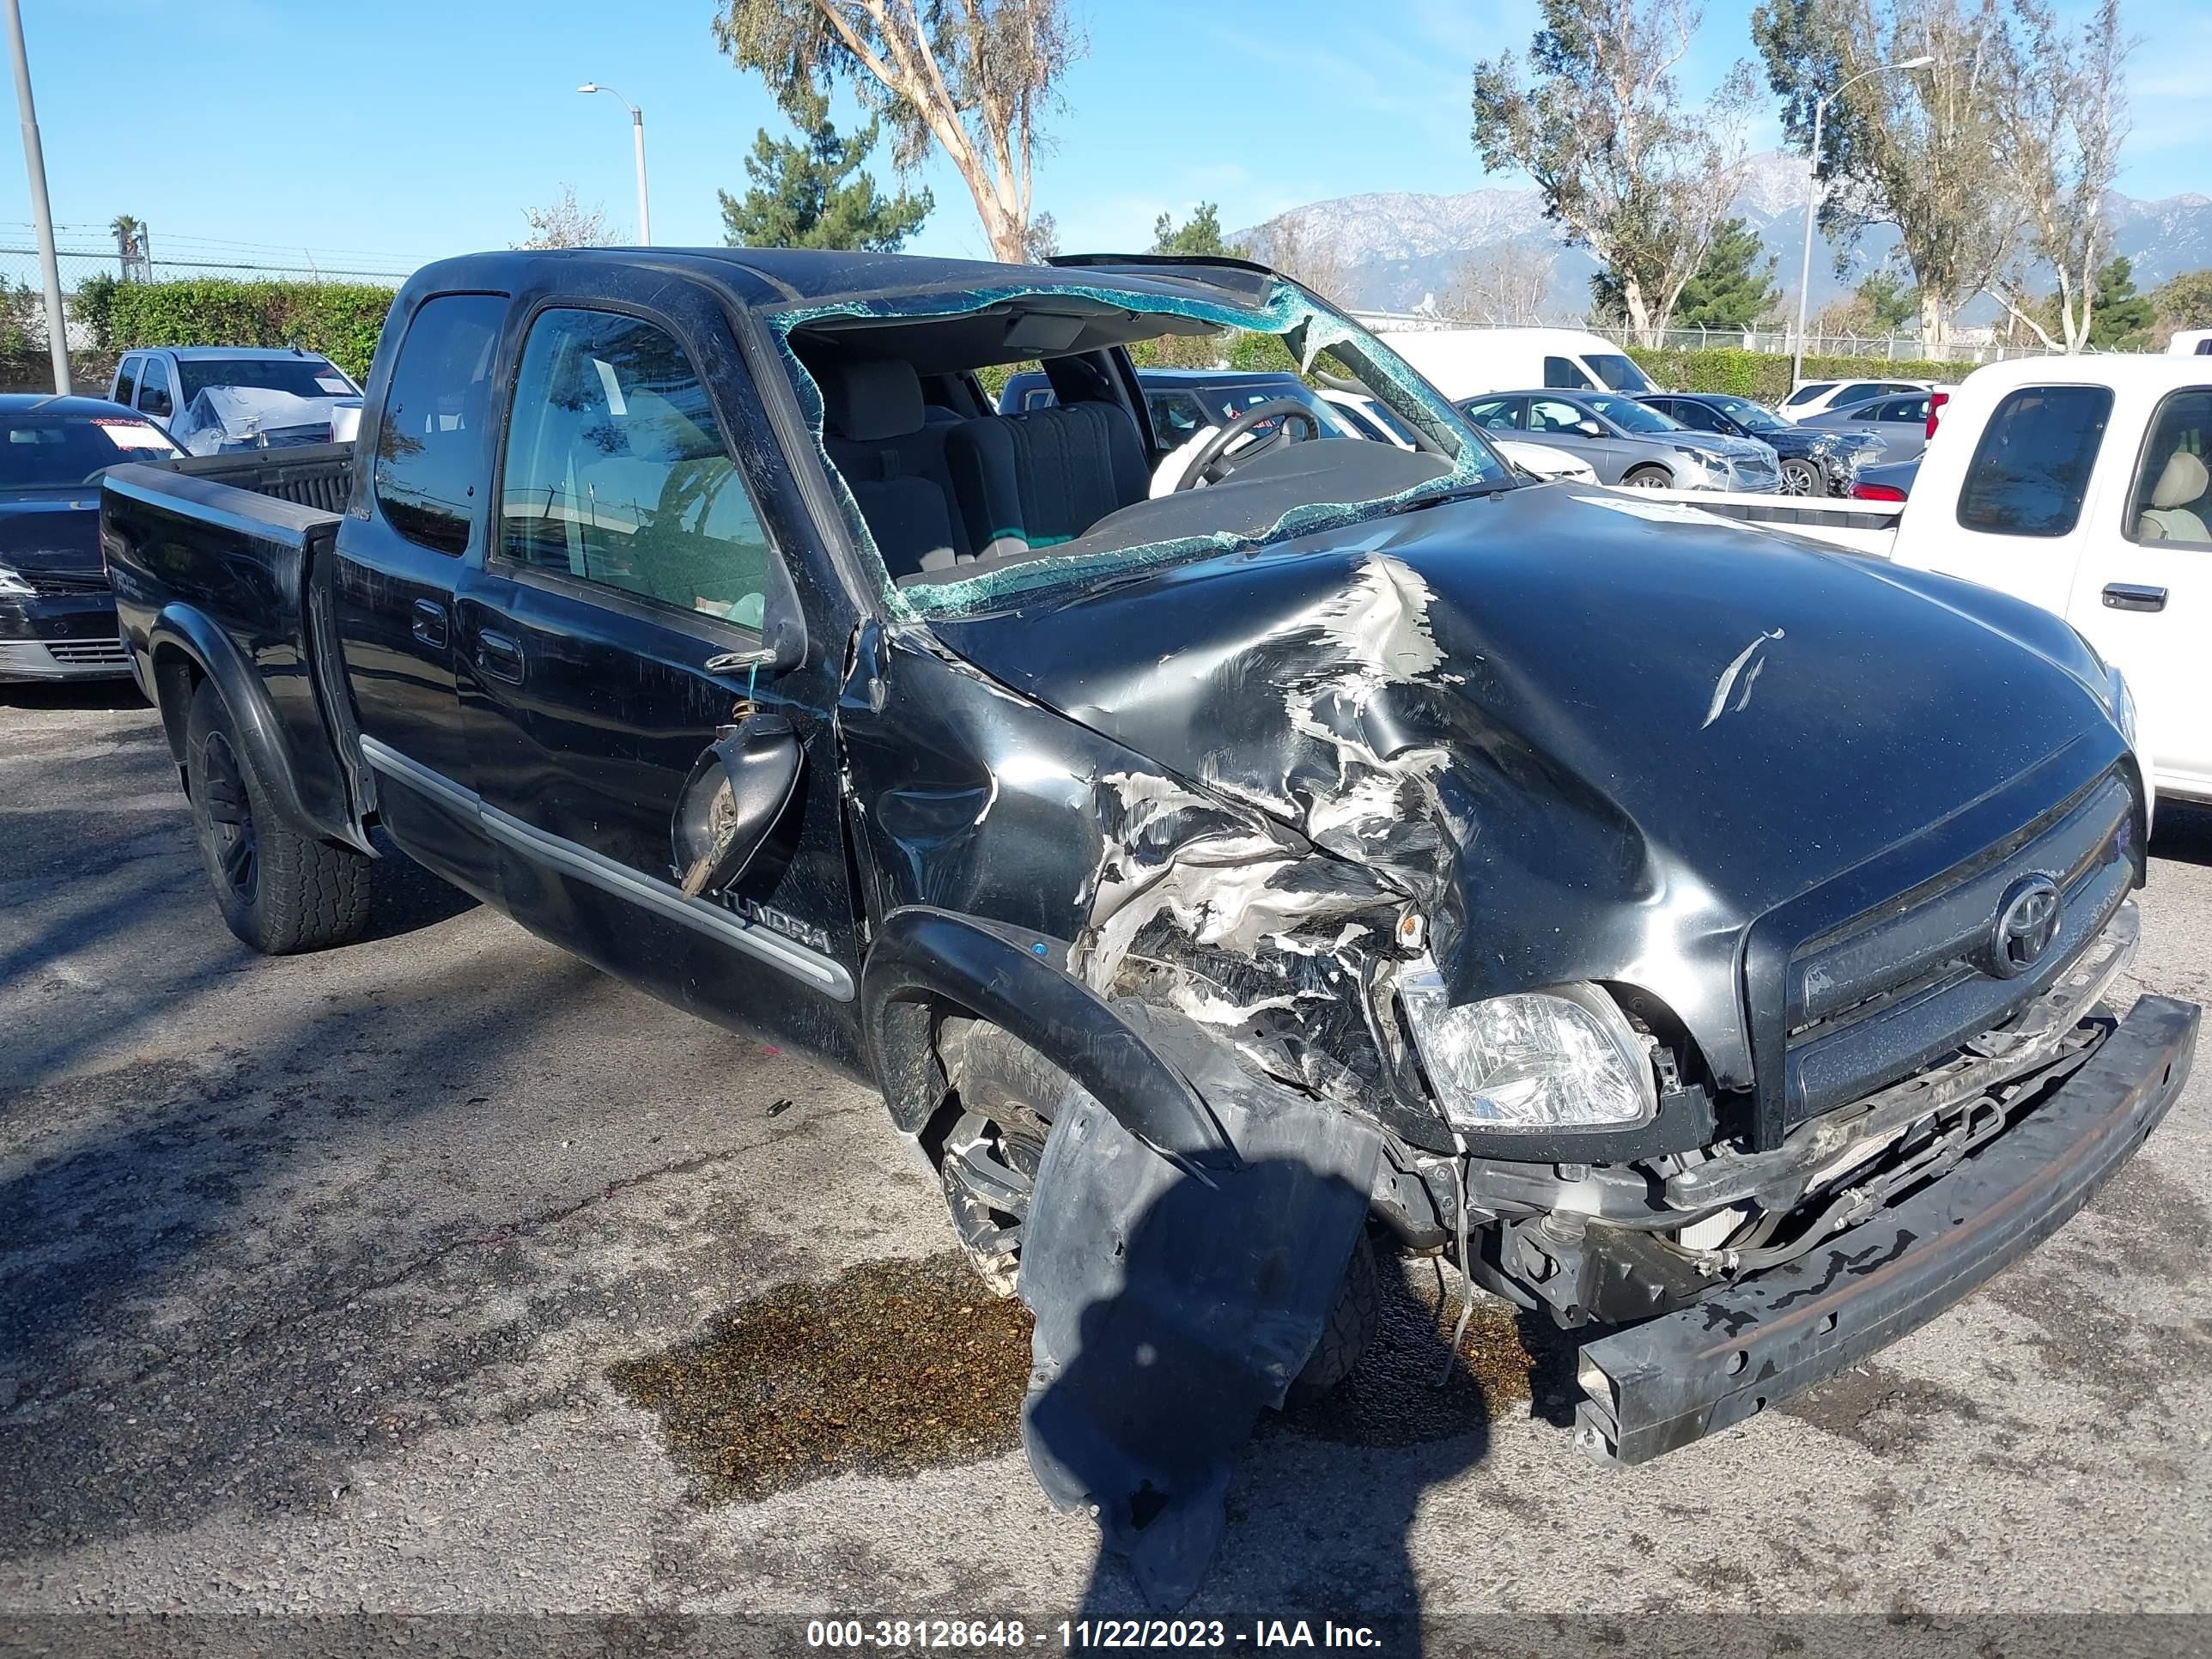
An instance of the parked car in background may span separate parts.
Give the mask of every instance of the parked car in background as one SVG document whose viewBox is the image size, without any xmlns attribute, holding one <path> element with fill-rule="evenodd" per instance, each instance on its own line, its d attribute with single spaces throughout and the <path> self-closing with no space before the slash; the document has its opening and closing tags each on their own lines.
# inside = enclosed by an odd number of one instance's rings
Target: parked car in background
<svg viewBox="0 0 2212 1659">
<path fill-rule="evenodd" d="M 2212 356 L 2212 329 L 2178 330 L 2171 338 L 2166 351 L 2171 356 Z"/>
<path fill-rule="evenodd" d="M 126 460 L 160 461 L 176 455 L 176 447 L 156 426 L 98 398 L 0 394 L 0 682 L 107 678 L 130 672 L 100 544 L 100 482 L 107 466 Z"/>
<path fill-rule="evenodd" d="M 1796 424 L 1807 431 L 1854 435 L 1871 439 L 1874 447 L 1863 453 L 1862 465 L 1899 462 L 1916 459 L 1928 444 L 1933 391 L 1921 390 L 1899 395 L 1887 396 L 1804 418 Z"/>
<path fill-rule="evenodd" d="M 1657 390 L 1621 347 L 1587 331 L 1556 328 L 1481 328 L 1404 331 L 1388 334 L 1385 343 L 1453 401 L 1521 386 L 1642 393 Z"/>
<path fill-rule="evenodd" d="M 1476 426 L 1492 435 L 1527 438 L 1566 450 L 1589 463 L 1601 483 L 1646 488 L 1771 493 L 1779 487 L 1779 470 L 1774 450 L 1758 441 L 1693 431 L 1633 398 L 1612 392 L 1577 394 L 1529 391 L 1467 400 L 1458 406 Z"/>
<path fill-rule="evenodd" d="M 1898 380 L 1814 380 L 1799 385 L 1776 409 L 1784 420 L 1796 422 L 1881 397 L 1933 390 L 1933 383 Z"/>
<path fill-rule="evenodd" d="M 1417 448 L 1410 428 L 1371 395 L 1323 386 L 1317 389 L 1317 395 L 1359 435 L 1407 449 Z M 1497 433 L 1486 433 L 1486 437 L 1507 461 L 1530 477 L 1542 482 L 1597 483 L 1595 472 L 1586 461 L 1565 451 Z"/>
<path fill-rule="evenodd" d="M 1869 468 L 1862 483 L 1898 489 L 1907 497 L 1796 504 L 1786 529 L 1889 558 L 1895 564 L 1996 588 L 2062 617 L 2124 677 L 2126 726 L 2160 793 L 2212 804 L 2212 356 L 2095 354 L 2033 358 L 1980 367 L 1950 393 L 1911 475 Z M 1717 501 L 1709 511 L 1757 518 L 1763 509 Z"/>
<path fill-rule="evenodd" d="M 1654 393 L 1640 400 L 1692 430 L 1754 440 L 1773 448 L 1778 458 L 1781 493 L 1795 495 L 1843 495 L 1860 465 L 1881 450 L 1880 440 L 1864 434 L 1808 428 L 1780 419 L 1771 410 L 1746 397 L 1717 393 Z"/>
<path fill-rule="evenodd" d="M 1849 493 L 1853 500 L 1901 502 L 1908 499 L 1921 464 L 1920 457 L 1904 462 L 1880 463 L 1860 469 Z"/>
<path fill-rule="evenodd" d="M 110 400 L 168 426 L 204 391 L 211 387 L 246 387 L 312 399 L 359 397 L 361 388 L 326 356 L 295 348 L 173 347 L 132 349 L 120 358 L 108 395 Z"/>
</svg>

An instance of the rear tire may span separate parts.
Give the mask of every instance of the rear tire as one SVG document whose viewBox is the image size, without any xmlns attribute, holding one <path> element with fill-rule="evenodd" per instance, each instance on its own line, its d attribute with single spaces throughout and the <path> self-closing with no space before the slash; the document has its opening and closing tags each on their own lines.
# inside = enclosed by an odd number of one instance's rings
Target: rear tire
<svg viewBox="0 0 2212 1659">
<path fill-rule="evenodd" d="M 356 941 L 370 921 L 370 860 L 356 850 L 295 833 L 280 817 L 214 682 L 203 679 L 193 693 L 187 716 L 185 770 L 197 838 L 223 921 L 237 938 L 264 955 L 280 955 L 319 950 Z"/>
<path fill-rule="evenodd" d="M 1066 1075 L 1038 1052 L 995 1025 L 962 1018 L 945 1020 L 938 1042 L 959 1097 L 959 1113 L 938 1148 L 939 1175 L 957 1235 L 971 1268 L 994 1297 L 1012 1297 L 1018 1289 L 1022 1237 L 1053 1115 L 1072 1085 Z M 1304 1396 L 1327 1393 L 1347 1377 L 1372 1340 L 1380 1319 L 1381 1285 L 1372 1245 L 1364 1230 L 1357 1238 L 1328 1319 L 1294 1388 Z"/>
<path fill-rule="evenodd" d="M 1656 490 L 1673 488 L 1674 481 L 1665 468 L 1656 465 L 1645 465 L 1632 469 L 1623 477 L 1624 485 L 1629 488 Z"/>
</svg>

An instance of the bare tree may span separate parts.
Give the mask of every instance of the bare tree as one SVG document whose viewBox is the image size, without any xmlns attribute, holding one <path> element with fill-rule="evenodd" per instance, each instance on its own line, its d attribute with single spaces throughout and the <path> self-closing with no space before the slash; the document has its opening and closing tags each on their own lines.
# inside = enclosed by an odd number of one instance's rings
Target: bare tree
<svg viewBox="0 0 2212 1659">
<path fill-rule="evenodd" d="M 1524 325 L 1543 321 L 1559 256 L 1558 247 L 1510 243 L 1474 252 L 1458 268 L 1443 299 L 1441 311 L 1449 317 L 1492 324 Z"/>
<path fill-rule="evenodd" d="M 1820 216 L 1822 227 L 1848 246 L 1869 223 L 1893 224 L 1919 293 L 1923 342 L 1935 349 L 1947 342 L 1954 310 L 1987 287 L 2017 256 L 2020 219 L 2014 197 L 1998 179 L 1992 53 L 1999 30 L 1998 0 L 1761 0 L 1751 22 L 1791 140 L 1810 149 L 1816 102 L 1830 98 L 1814 165 L 1827 185 Z M 1866 72 L 1917 58 L 1933 59 L 1924 68 L 1887 73 Z"/>
<path fill-rule="evenodd" d="M 2079 351 L 2090 337 L 2100 268 L 2110 252 L 2106 198 L 2118 170 L 2119 150 L 2130 130 L 2124 65 L 2135 43 L 2122 33 L 2119 0 L 2104 0 L 2078 32 L 2063 26 L 2045 0 L 2011 0 L 2011 15 L 1993 41 L 1994 94 L 1990 100 L 1998 175 L 2009 188 L 2027 228 L 2024 249 L 2056 273 L 2055 303 L 2047 307 L 2030 297 L 2025 272 L 2018 264 L 2000 274 L 1990 288 L 2014 319 L 2032 330 L 2045 345 Z M 2053 310 L 2061 338 L 2056 340 L 2036 313 Z"/>
<path fill-rule="evenodd" d="M 561 198 L 549 204 L 523 209 L 531 234 L 514 247 L 534 250 L 611 246 L 617 239 L 599 204 L 586 208 L 579 203 L 574 185 L 563 185 Z"/>
<path fill-rule="evenodd" d="M 1018 264 L 1030 252 L 1031 176 L 1043 118 L 1056 107 L 1058 79 L 1082 48 L 1060 0 L 722 0 L 713 25 L 717 43 L 738 67 L 758 71 L 787 112 L 843 82 L 894 131 L 898 166 L 912 167 L 934 146 L 945 153 L 968 186 L 995 258 Z"/>
<path fill-rule="evenodd" d="M 1272 220 L 1251 241 L 1230 245 L 1225 251 L 1235 256 L 1250 258 L 1268 264 L 1333 304 L 1349 304 L 1353 275 L 1338 245 L 1324 233 L 1317 234 L 1294 212 Z"/>
<path fill-rule="evenodd" d="M 1738 191 L 1745 151 L 1745 129 L 1753 89 L 1748 64 L 1738 64 L 1700 110 L 1684 108 L 1674 78 L 1703 16 L 1692 0 L 1539 0 L 1544 25 L 1531 41 L 1527 82 L 1512 52 L 1475 66 L 1473 143 L 1486 169 L 1526 171 L 1542 193 L 1547 214 L 1607 267 L 1618 281 L 1627 319 L 1647 343 L 1656 343 Z"/>
</svg>

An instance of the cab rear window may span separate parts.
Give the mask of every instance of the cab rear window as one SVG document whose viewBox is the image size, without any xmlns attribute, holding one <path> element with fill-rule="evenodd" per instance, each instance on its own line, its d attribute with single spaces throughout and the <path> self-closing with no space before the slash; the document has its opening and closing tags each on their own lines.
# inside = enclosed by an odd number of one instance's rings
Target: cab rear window
<svg viewBox="0 0 2212 1659">
<path fill-rule="evenodd" d="M 2076 524 L 2112 410 L 2111 389 L 2084 385 L 2026 387 L 2006 395 L 1993 414 L 1970 461 L 1959 498 L 1957 521 L 1962 527 L 1993 534 L 2047 538 L 2068 535 Z"/>
</svg>

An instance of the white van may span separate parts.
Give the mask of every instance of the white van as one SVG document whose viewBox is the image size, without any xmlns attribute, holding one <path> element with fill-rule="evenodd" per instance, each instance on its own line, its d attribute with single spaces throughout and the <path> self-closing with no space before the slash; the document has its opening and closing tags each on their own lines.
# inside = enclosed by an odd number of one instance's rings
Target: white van
<svg viewBox="0 0 2212 1659">
<path fill-rule="evenodd" d="M 1657 390 L 1620 346 L 1587 331 L 1566 329 L 1500 327 L 1411 331 L 1388 334 L 1386 343 L 1454 402 L 1487 393 L 1538 389 L 1609 390 L 1637 395 Z"/>
<path fill-rule="evenodd" d="M 2212 356 L 2212 329 L 2178 330 L 2169 343 L 2167 356 Z"/>
</svg>

